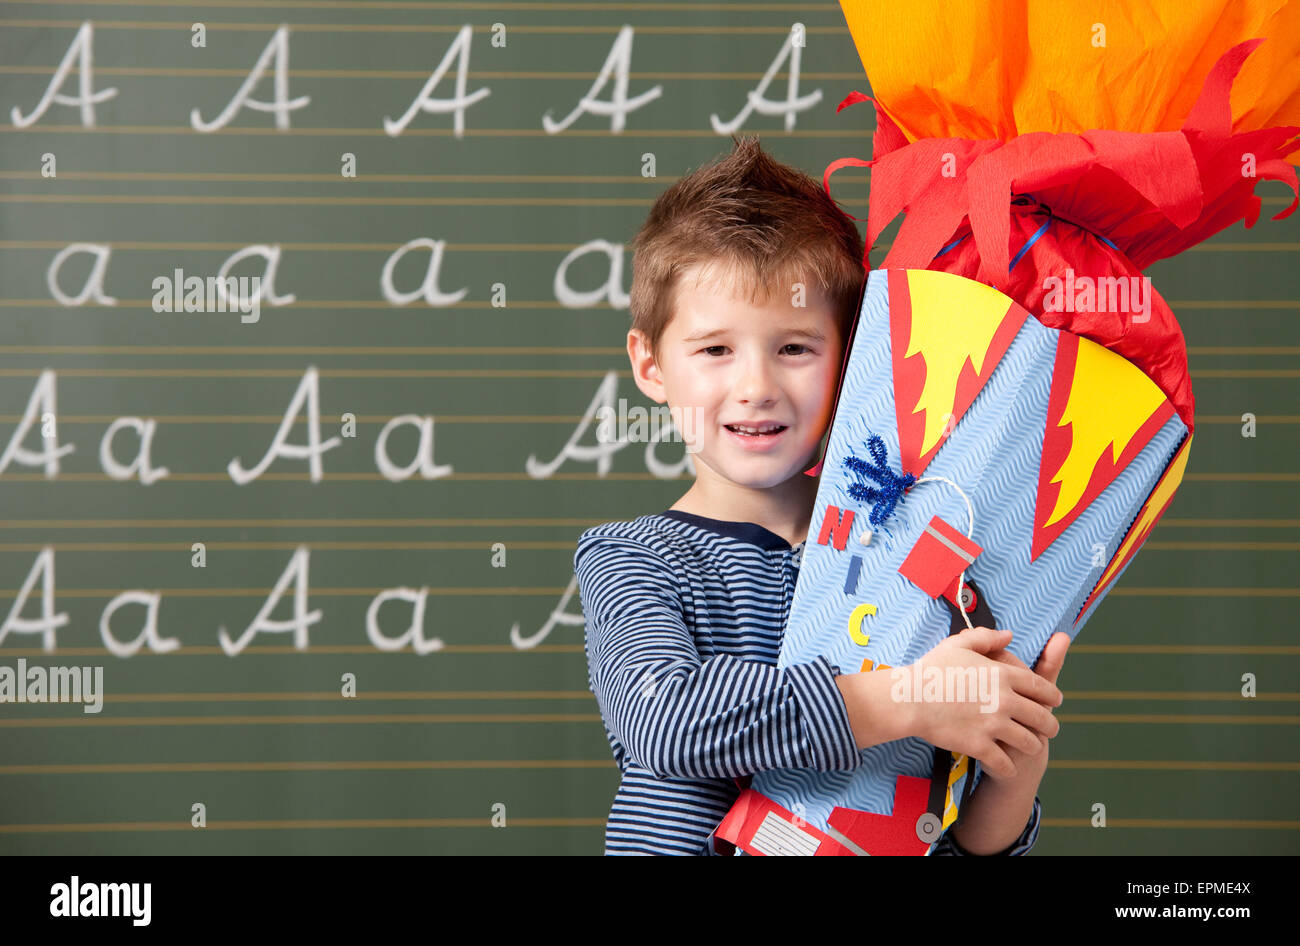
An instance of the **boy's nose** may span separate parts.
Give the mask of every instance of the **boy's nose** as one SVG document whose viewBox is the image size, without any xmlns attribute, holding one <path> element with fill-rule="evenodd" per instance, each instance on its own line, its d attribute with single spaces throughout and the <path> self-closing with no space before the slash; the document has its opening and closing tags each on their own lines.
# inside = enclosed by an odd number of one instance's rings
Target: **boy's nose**
<svg viewBox="0 0 1300 946">
<path fill-rule="evenodd" d="M 745 404 L 763 406 L 772 402 L 776 395 L 774 388 L 772 371 L 769 366 L 760 361 L 752 361 L 744 367 L 737 393 L 739 401 Z"/>
</svg>

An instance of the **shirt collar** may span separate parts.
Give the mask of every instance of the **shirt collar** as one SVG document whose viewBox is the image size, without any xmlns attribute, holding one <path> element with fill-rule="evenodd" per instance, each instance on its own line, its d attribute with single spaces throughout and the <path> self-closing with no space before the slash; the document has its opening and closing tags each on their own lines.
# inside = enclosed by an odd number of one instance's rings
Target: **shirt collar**
<svg viewBox="0 0 1300 946">
<path fill-rule="evenodd" d="M 735 539 L 745 543 L 755 545 L 765 550 L 791 550 L 792 546 L 786 539 L 755 523 L 724 521 L 698 515 L 680 510 L 670 509 L 662 513 L 662 516 L 693 525 L 710 532 Z M 805 544 L 801 542 L 796 548 Z"/>
</svg>

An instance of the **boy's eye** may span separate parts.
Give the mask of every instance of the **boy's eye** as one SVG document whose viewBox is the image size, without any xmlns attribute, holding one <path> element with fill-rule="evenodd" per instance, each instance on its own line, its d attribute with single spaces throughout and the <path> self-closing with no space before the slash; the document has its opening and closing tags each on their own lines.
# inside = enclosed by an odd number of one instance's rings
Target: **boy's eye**
<svg viewBox="0 0 1300 946">
<path fill-rule="evenodd" d="M 802 353 L 811 350 L 806 346 L 801 344 L 795 343 L 791 343 L 783 347 L 786 349 L 793 348 L 802 349 L 803 351 L 794 353 L 797 354 L 802 354 Z"/>
<path fill-rule="evenodd" d="M 726 346 L 716 345 L 705 348 L 701 350 L 707 353 L 724 350 Z"/>
</svg>

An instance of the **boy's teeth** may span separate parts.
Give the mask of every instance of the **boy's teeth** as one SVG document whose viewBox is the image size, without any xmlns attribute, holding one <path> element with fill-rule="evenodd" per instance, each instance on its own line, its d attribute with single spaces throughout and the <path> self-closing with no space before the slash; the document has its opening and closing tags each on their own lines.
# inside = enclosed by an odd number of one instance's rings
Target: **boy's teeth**
<svg viewBox="0 0 1300 946">
<path fill-rule="evenodd" d="M 728 428 L 736 432 L 749 435 L 772 434 L 780 431 L 784 429 L 784 425 L 768 426 L 757 428 L 747 427 L 740 425 L 728 425 Z"/>
</svg>

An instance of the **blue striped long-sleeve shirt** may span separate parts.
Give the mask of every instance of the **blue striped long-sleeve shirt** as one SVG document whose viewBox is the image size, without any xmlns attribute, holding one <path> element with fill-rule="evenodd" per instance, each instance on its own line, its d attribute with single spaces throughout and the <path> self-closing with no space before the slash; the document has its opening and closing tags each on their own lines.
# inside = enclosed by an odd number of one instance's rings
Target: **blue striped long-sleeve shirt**
<svg viewBox="0 0 1300 946">
<path fill-rule="evenodd" d="M 586 623 L 585 644 L 591 685 L 622 780 L 610 811 L 606 833 L 606 854 L 713 854 L 712 833 L 740 793 L 734 779 L 772 768 L 853 769 L 861 759 L 835 678 L 841 671 L 823 658 L 779 670 L 776 664 L 803 550 L 755 523 L 725 522 L 673 509 L 627 522 L 611 522 L 585 531 L 578 542 L 573 562 Z M 1003 853 L 1026 854 L 1037 838 L 1041 808 L 1037 799 L 1023 835 Z M 945 832 L 933 854 L 964 854 Z"/>
</svg>

